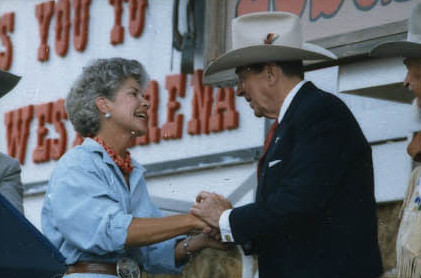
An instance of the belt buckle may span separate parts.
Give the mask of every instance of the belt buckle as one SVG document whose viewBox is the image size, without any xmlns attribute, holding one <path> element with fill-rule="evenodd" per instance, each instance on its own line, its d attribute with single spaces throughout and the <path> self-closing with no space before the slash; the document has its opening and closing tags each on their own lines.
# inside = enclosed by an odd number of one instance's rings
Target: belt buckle
<svg viewBox="0 0 421 278">
<path fill-rule="evenodd" d="M 123 257 L 118 260 L 116 267 L 116 271 L 119 278 L 141 278 L 141 272 L 137 262 L 132 259 L 127 257 Z"/>
</svg>

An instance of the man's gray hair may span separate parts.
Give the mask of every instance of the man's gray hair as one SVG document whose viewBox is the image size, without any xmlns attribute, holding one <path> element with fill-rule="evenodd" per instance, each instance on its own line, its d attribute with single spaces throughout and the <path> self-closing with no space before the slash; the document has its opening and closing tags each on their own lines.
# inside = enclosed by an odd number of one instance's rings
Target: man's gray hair
<svg viewBox="0 0 421 278">
<path fill-rule="evenodd" d="M 96 135 L 100 128 L 100 112 L 96 105 L 96 97 L 104 97 L 113 101 L 117 90 L 127 78 L 133 77 L 138 83 L 143 91 L 149 83 L 149 78 L 142 64 L 135 60 L 129 60 L 121 58 L 111 58 L 109 59 L 98 59 L 91 62 L 88 66 L 83 68 L 83 72 L 74 83 L 66 99 L 66 108 L 68 116 L 76 131 L 80 133 L 83 137 L 92 137 Z"/>
</svg>

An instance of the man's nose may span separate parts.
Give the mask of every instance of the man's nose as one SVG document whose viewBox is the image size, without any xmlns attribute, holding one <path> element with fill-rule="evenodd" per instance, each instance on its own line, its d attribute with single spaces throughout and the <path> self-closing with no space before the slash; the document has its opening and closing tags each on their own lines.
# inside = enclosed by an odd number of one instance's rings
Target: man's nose
<svg viewBox="0 0 421 278">
<path fill-rule="evenodd" d="M 244 96 L 244 87 L 242 83 L 243 82 L 239 82 L 237 85 L 236 95 L 240 97 L 243 96 Z"/>
<path fill-rule="evenodd" d="M 240 97 L 244 96 L 244 91 L 243 90 L 239 90 L 238 87 L 235 93 L 236 93 L 236 96 Z"/>
<path fill-rule="evenodd" d="M 410 82 L 409 78 L 410 79 L 409 75 L 409 71 L 407 71 L 406 78 L 405 76 L 404 82 L 403 84 L 406 89 L 409 89 L 409 84 L 410 86 L 409 80 Z"/>
</svg>

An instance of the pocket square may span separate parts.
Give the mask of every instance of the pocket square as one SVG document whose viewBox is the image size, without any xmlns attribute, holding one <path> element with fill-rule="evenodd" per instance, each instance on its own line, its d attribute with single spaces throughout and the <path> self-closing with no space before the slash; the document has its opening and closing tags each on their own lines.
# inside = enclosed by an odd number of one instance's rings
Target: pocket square
<svg viewBox="0 0 421 278">
<path fill-rule="evenodd" d="M 275 161 L 270 161 L 269 163 L 269 167 L 272 167 L 277 164 L 281 162 L 283 160 L 273 160 Z"/>
</svg>

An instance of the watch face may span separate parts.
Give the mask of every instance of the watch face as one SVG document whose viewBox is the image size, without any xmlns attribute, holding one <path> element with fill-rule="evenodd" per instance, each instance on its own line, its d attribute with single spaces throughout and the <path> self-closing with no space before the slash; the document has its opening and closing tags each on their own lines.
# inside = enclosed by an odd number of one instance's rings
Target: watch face
<svg viewBox="0 0 421 278">
<path fill-rule="evenodd" d="M 117 263 L 116 270 L 118 277 L 123 278 L 140 278 L 141 276 L 141 272 L 137 262 L 132 259 L 127 257 L 122 257 L 124 258 L 119 259 Z"/>
</svg>

